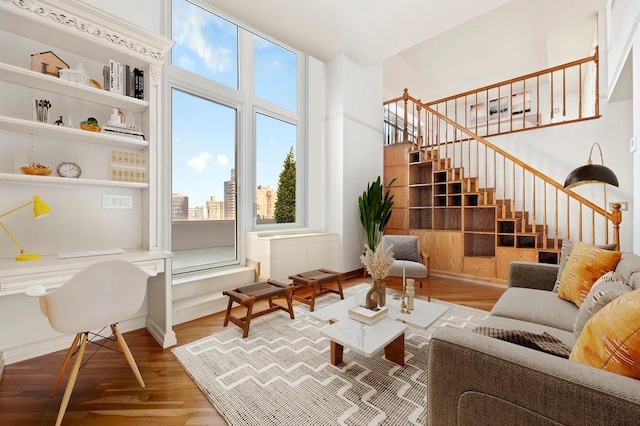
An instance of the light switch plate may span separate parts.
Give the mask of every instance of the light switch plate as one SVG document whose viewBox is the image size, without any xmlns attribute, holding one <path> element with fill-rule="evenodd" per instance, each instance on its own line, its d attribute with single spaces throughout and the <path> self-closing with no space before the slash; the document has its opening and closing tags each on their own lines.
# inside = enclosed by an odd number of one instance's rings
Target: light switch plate
<svg viewBox="0 0 640 426">
<path fill-rule="evenodd" d="M 132 209 L 132 196 L 118 195 L 103 195 L 103 199 L 102 208 L 128 209 Z"/>
</svg>

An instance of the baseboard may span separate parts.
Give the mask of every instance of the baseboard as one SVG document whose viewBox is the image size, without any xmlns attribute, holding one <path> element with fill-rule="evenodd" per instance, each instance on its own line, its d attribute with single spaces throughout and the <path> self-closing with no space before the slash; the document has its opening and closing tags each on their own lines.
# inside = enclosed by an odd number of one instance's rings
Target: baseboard
<svg viewBox="0 0 640 426">
<path fill-rule="evenodd" d="M 10 348 L 4 350 L 4 361 L 8 365 L 25 360 L 48 354 L 50 353 L 69 348 L 75 336 L 73 335 L 61 335 L 54 337 L 23 345 Z M 145 316 L 130 319 L 119 323 L 118 327 L 122 333 L 139 329 L 145 327 Z"/>
<path fill-rule="evenodd" d="M 221 291 L 210 294 L 206 294 L 177 301 L 174 300 L 172 316 L 173 325 L 175 325 L 201 318 L 212 314 L 226 310 L 228 300 L 227 296 L 223 296 Z"/>
<path fill-rule="evenodd" d="M 459 273 L 438 271 L 429 271 L 429 276 L 436 277 L 459 280 L 459 281 L 470 282 L 475 284 L 479 284 L 502 288 L 507 288 L 507 281 L 495 278 L 490 278 L 480 277 L 473 275 Z"/>
</svg>

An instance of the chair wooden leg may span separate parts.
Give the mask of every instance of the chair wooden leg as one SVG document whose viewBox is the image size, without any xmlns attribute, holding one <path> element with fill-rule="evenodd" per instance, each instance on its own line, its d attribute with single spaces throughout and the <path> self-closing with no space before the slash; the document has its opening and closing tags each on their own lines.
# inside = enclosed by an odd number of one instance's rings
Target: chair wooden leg
<svg viewBox="0 0 640 426">
<path fill-rule="evenodd" d="M 312 294 L 310 300 L 310 312 L 314 312 L 315 302 L 316 297 L 318 290 L 318 283 L 316 280 L 312 280 L 311 285 L 312 290 Z"/>
<path fill-rule="evenodd" d="M 78 345 L 81 335 L 81 333 L 77 333 L 75 337 L 73 342 L 69 349 L 61 367 L 56 378 L 49 397 L 52 398 L 55 394 L 68 365 L 71 358 L 74 352 Z"/>
<path fill-rule="evenodd" d="M 56 422 L 56 426 L 60 426 L 68 405 L 77 377 L 82 361 L 88 338 L 88 333 L 82 333 L 82 340 L 77 354 L 76 359 L 71 371 L 63 397 L 60 407 Z"/>
<path fill-rule="evenodd" d="M 293 292 L 291 291 L 294 289 L 290 289 L 286 291 L 285 295 L 287 303 L 288 309 L 289 314 L 291 319 L 295 319 L 294 314 L 292 302 L 292 296 Z"/>
<path fill-rule="evenodd" d="M 113 332 L 116 336 L 116 339 L 121 351 L 123 352 L 127 362 L 129 366 L 141 387 L 141 388 L 145 388 L 145 384 L 143 380 L 134 358 L 127 345 L 126 341 L 118 329 L 117 324 L 112 324 L 111 328 Z"/>
</svg>

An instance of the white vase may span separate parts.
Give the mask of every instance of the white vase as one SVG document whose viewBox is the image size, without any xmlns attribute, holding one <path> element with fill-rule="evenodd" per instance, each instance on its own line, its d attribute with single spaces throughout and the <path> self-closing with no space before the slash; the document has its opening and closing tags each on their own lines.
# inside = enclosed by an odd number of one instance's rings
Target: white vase
<svg viewBox="0 0 640 426">
<path fill-rule="evenodd" d="M 406 283 L 407 306 L 407 309 L 412 310 L 414 309 L 414 298 L 415 292 L 414 279 L 410 278 L 407 278 Z"/>
</svg>

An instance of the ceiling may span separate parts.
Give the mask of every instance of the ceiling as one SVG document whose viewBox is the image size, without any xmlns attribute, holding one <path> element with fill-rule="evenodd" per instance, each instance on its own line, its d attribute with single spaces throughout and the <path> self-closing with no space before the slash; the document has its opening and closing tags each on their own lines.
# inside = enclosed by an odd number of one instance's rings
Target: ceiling
<svg viewBox="0 0 640 426">
<path fill-rule="evenodd" d="M 384 63 L 385 92 L 395 92 L 393 96 L 401 95 L 402 87 L 409 85 L 422 93 L 422 99 L 434 99 L 539 70 L 588 56 L 597 19 L 597 11 L 606 7 L 607 0 L 398 0 L 262 0 L 249 3 L 235 0 L 202 0 L 269 36 L 324 61 L 345 55 L 362 67 Z"/>
</svg>

